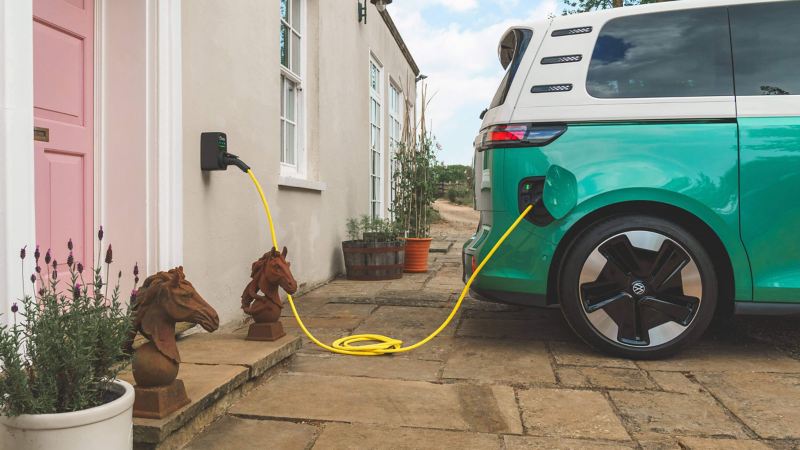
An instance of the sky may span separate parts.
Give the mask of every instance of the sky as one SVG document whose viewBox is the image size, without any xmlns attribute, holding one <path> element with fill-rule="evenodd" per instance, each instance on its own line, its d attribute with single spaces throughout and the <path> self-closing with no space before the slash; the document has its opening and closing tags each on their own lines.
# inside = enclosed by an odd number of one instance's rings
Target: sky
<svg viewBox="0 0 800 450">
<path fill-rule="evenodd" d="M 427 75 L 428 97 L 433 96 L 427 111 L 428 125 L 443 148 L 437 158 L 447 164 L 472 164 L 472 143 L 480 127 L 479 114 L 490 102 L 504 74 L 497 57 L 497 45 L 504 31 L 514 25 L 547 18 L 551 14 L 559 14 L 559 0 L 395 0 L 388 6 L 388 10 L 423 74 Z"/>
</svg>

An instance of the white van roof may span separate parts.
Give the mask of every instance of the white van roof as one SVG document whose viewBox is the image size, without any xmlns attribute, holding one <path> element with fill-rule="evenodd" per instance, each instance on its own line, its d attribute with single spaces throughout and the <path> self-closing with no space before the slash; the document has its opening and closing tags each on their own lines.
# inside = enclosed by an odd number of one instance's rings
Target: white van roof
<svg viewBox="0 0 800 450">
<path fill-rule="evenodd" d="M 599 30 L 610 20 L 618 17 L 659 12 L 756 3 L 771 3 L 789 0 L 681 0 L 660 3 L 632 6 L 561 16 L 511 27 L 503 36 L 511 30 L 522 28 L 533 30 L 533 37 L 524 55 L 513 83 L 509 88 L 506 102 L 498 107 L 490 109 L 484 117 L 482 128 L 498 123 L 521 122 L 551 122 L 644 119 L 673 119 L 685 116 L 693 118 L 736 118 L 735 101 L 733 97 L 713 97 L 655 98 L 651 99 L 629 98 L 603 99 L 590 96 L 585 89 L 586 74 Z M 527 95 L 531 85 L 556 85 L 560 83 L 571 83 L 572 90 L 555 95 Z M 534 62 L 543 57 L 582 54 L 582 61 L 572 64 L 542 65 Z M 552 37 L 552 32 L 573 30 L 591 27 L 591 32 L 570 34 L 568 38 Z"/>
</svg>

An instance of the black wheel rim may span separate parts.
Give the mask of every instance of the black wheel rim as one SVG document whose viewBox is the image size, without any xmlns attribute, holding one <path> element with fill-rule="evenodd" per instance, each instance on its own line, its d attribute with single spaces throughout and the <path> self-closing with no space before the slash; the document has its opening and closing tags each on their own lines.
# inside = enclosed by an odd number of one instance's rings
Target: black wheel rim
<svg viewBox="0 0 800 450">
<path fill-rule="evenodd" d="M 678 243 L 664 234 L 646 230 L 633 230 L 613 236 L 596 247 L 587 258 L 580 273 L 579 292 L 583 310 L 591 326 L 602 336 L 618 345 L 641 348 L 659 346 L 675 340 L 686 331 L 694 319 L 701 304 L 702 290 L 702 280 L 697 266 L 689 253 Z"/>
</svg>

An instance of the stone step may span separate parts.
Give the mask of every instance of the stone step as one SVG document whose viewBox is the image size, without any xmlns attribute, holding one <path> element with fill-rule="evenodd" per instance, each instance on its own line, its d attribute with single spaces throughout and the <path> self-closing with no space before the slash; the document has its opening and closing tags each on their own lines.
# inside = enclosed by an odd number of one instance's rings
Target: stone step
<svg viewBox="0 0 800 450">
<path fill-rule="evenodd" d="M 274 342 L 246 341 L 247 326 L 236 329 L 192 335 L 178 341 L 178 346 L 182 361 L 178 376 L 184 383 L 191 403 L 163 419 L 134 418 L 134 449 L 180 449 L 200 430 L 225 414 L 229 406 L 260 381 L 268 370 L 296 352 L 301 347 L 301 339 L 296 336 L 288 335 Z M 135 384 L 130 369 L 120 374 L 120 378 Z"/>
<path fill-rule="evenodd" d="M 454 243 L 452 240 L 432 240 L 430 248 L 430 253 L 447 253 L 452 247 Z"/>
</svg>

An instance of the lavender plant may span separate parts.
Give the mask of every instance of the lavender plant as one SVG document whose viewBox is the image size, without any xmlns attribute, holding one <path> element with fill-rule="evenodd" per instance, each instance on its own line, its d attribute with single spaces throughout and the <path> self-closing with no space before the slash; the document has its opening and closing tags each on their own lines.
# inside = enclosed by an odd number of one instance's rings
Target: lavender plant
<svg viewBox="0 0 800 450">
<path fill-rule="evenodd" d="M 109 385 L 127 363 L 129 358 L 123 349 L 132 327 L 130 309 L 120 300 L 119 283 L 123 272 L 117 273 L 115 286 L 108 295 L 110 272 L 113 258 L 112 247 L 108 246 L 103 261 L 98 253 L 97 262 L 105 261 L 105 272 L 101 264 L 87 272 L 82 263 L 75 261 L 72 254 L 73 244 L 71 240 L 67 244 L 69 255 L 65 264 L 59 264 L 52 256 L 49 249 L 42 259 L 38 245 L 34 253 L 35 271 L 25 283 L 33 288 L 30 296 L 23 291 L 23 298 L 11 307 L 12 315 L 9 325 L 0 327 L 0 414 L 15 416 L 22 414 L 43 414 L 76 411 L 98 406 L 110 400 Z M 20 253 L 21 265 L 27 257 L 24 247 Z M 134 267 L 135 284 L 138 284 L 138 266 Z M 103 231 L 101 226 L 97 236 L 102 245 Z"/>
</svg>

